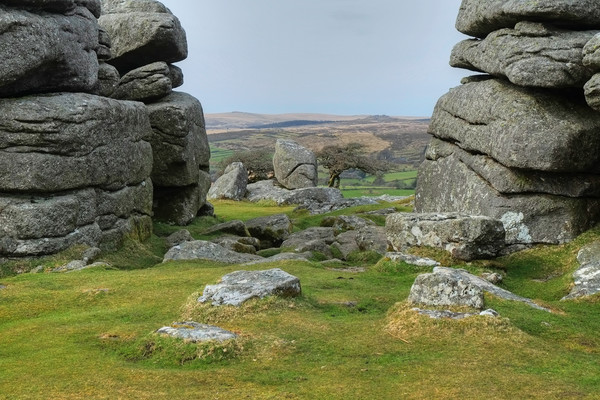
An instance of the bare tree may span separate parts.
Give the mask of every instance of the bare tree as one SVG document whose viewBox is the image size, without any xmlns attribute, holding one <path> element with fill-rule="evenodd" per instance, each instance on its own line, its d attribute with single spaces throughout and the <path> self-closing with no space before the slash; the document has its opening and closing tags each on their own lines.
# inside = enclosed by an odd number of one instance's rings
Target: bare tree
<svg viewBox="0 0 600 400">
<path fill-rule="evenodd" d="M 387 171 L 391 169 L 391 164 L 383 160 L 377 160 L 376 158 L 368 156 L 363 150 L 363 146 L 357 143 L 350 143 L 344 146 L 332 145 L 325 146 L 316 154 L 320 165 L 327 169 L 329 174 L 328 183 L 329 187 L 339 188 L 340 184 L 340 176 L 344 171 L 352 169 L 357 169 L 369 174 L 376 175 Z"/>
</svg>

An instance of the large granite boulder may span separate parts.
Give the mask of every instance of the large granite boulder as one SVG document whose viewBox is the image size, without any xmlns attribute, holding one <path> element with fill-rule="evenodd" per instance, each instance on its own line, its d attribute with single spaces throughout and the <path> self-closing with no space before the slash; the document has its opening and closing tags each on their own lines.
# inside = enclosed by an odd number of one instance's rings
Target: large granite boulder
<svg viewBox="0 0 600 400">
<path fill-rule="evenodd" d="M 480 154 L 467 152 L 451 142 L 447 142 L 434 138 L 429 144 L 426 151 L 426 159 L 434 161 L 453 156 L 488 183 L 495 190 L 503 195 L 522 194 L 546 194 L 576 198 L 583 197 L 600 197 L 600 175 L 594 174 L 588 174 L 558 173 L 508 168 L 488 156 Z"/>
<path fill-rule="evenodd" d="M 231 264 L 240 264 L 262 259 L 262 257 L 250 254 L 239 253 L 228 249 L 215 243 L 199 240 L 184 242 L 170 249 L 164 256 L 163 262 L 178 260 L 206 260 Z"/>
<path fill-rule="evenodd" d="M 208 174 L 210 151 L 206 134 L 204 118 L 201 104 L 196 98 L 184 93 L 174 92 L 156 102 L 147 105 L 153 133 L 150 139 L 152 146 L 154 161 L 151 177 L 155 185 L 155 204 L 154 211 L 157 218 L 167 222 L 182 225 L 188 224 L 197 214 L 200 209 L 205 203 L 210 184 L 210 178 Z"/>
<path fill-rule="evenodd" d="M 422 213 L 457 212 L 465 214 L 482 215 L 501 220 L 506 231 L 506 240 L 507 244 L 563 243 L 571 240 L 600 220 L 600 198 L 574 198 L 544 194 L 527 193 L 504 195 L 500 193 L 479 175 L 462 162 L 454 154 L 434 161 L 426 159 L 419 168 L 418 182 L 415 200 L 415 212 Z"/>
<path fill-rule="evenodd" d="M 547 24 L 526 22 L 518 22 L 514 29 L 503 29 L 490 33 L 484 40 L 466 40 L 461 42 L 453 49 L 450 62 L 453 67 L 463 68 L 483 72 L 500 77 L 507 77 L 512 83 L 521 86 L 553 88 L 582 87 L 591 77 L 595 71 L 583 64 L 583 48 L 598 31 L 574 31 L 559 29 Z"/>
<path fill-rule="evenodd" d="M 318 177 L 316 156 L 312 151 L 291 140 L 278 139 L 275 146 L 275 152 L 273 158 L 274 173 L 277 180 L 281 185 L 288 189 L 296 189 L 316 186 Z"/>
<path fill-rule="evenodd" d="M 152 163 L 152 152 L 148 141 L 151 131 L 146 110 L 140 103 L 118 101 L 92 95 L 80 94 L 56 94 L 0 100 L 0 192 L 58 192 L 89 187 L 96 187 L 114 190 L 143 182 L 149 175 Z"/>
<path fill-rule="evenodd" d="M 432 273 L 422 274 L 417 277 L 411 289 L 409 296 L 408 301 L 415 304 L 420 304 L 432 306 L 466 306 L 480 309 L 484 309 L 484 291 L 502 299 L 522 302 L 536 309 L 546 311 L 551 311 L 538 305 L 531 300 L 514 294 L 504 289 L 500 288 L 485 280 L 469 273 L 465 270 L 441 267 L 435 267 Z"/>
<path fill-rule="evenodd" d="M 386 228 L 388 241 L 394 251 L 399 252 L 414 246 L 425 246 L 441 248 L 451 253 L 454 257 L 465 260 L 495 257 L 505 246 L 505 231 L 502 222 L 488 217 L 463 215 L 457 213 L 443 214 L 430 213 L 426 214 L 406 213 L 390 214 L 386 219 Z"/>
<path fill-rule="evenodd" d="M 157 1 L 149 0 L 140 1 L 136 0 L 102 0 L 103 13 L 98 22 L 109 34 L 112 39 L 112 58 L 108 61 L 123 74 L 136 68 L 158 61 L 163 61 L 168 63 L 180 61 L 187 57 L 187 44 L 186 35 L 178 19 L 165 7 Z"/>
<path fill-rule="evenodd" d="M 598 74 L 593 75 L 589 81 L 584 85 L 584 92 L 587 104 L 593 109 L 600 112 L 600 73 L 596 73 Z"/>
<path fill-rule="evenodd" d="M 568 172 L 588 172 L 598 170 L 600 165 L 600 135 L 596 135 L 600 127 L 600 114 L 589 108 L 582 97 L 576 94 L 566 95 L 539 89 L 522 88 L 500 80 L 491 79 L 481 82 L 469 83 L 453 89 L 439 100 L 435 108 L 430 125 L 430 133 L 443 140 L 454 142 L 463 149 L 472 152 L 488 155 L 507 167 L 543 171 Z"/>
<path fill-rule="evenodd" d="M 284 214 L 278 214 L 274 215 L 256 218 L 246 221 L 246 226 L 251 236 L 261 240 L 261 248 L 265 249 L 273 247 L 279 247 L 283 241 L 287 239 L 292 231 L 292 223 L 288 216 Z"/>
<path fill-rule="evenodd" d="M 222 176 L 217 179 L 212 185 L 208 193 L 208 199 L 229 199 L 239 201 L 243 199 L 246 193 L 246 189 L 248 182 L 248 172 L 241 162 L 236 162 L 228 165 Z"/>
<path fill-rule="evenodd" d="M 472 36 L 484 38 L 490 33 L 501 28 L 511 28 L 521 21 L 535 21 L 548 22 L 575 30 L 589 29 L 598 29 L 600 25 L 600 9 L 597 5 L 596 0 L 538 0 L 534 1 L 512 0 L 463 0 L 456 23 L 456 28 L 461 32 Z"/>
<path fill-rule="evenodd" d="M 26 94 L 66 91 L 79 92 L 91 92 L 96 88 L 98 77 L 98 59 L 95 51 L 98 47 L 98 25 L 95 17 L 89 9 L 74 2 L 46 1 L 28 1 L 24 2 L 20 1 L 3 1 L 0 5 L 0 85 L 0 97 L 16 96 Z M 30 11 L 24 11 L 21 7 L 27 7 Z M 9 7 L 5 3 L 19 8 Z"/>
<path fill-rule="evenodd" d="M 135 69 L 127 73 L 121 78 L 118 86 L 113 92 L 111 97 L 118 99 L 141 101 L 147 102 L 160 99 L 170 94 L 172 90 L 172 83 L 170 77 L 171 71 L 169 67 L 166 63 L 161 61 L 149 64 Z"/>
<path fill-rule="evenodd" d="M 179 187 L 197 184 L 201 171 L 208 172 L 209 166 L 210 150 L 206 133 L 204 117 L 202 107 L 199 101 L 188 93 L 174 92 L 156 102 L 147 105 L 153 134 L 150 140 L 154 156 L 154 163 L 151 177 L 157 186 L 170 187 Z"/>
<path fill-rule="evenodd" d="M 200 302 L 211 302 L 211 304 L 217 306 L 226 305 L 239 306 L 250 299 L 259 298 L 275 295 L 282 297 L 293 297 L 301 295 L 301 288 L 300 281 L 297 277 L 293 276 L 278 268 L 262 271 L 237 271 L 226 275 L 221 278 L 221 282 L 215 285 L 207 285 L 204 290 L 203 295 L 197 300 Z"/>
</svg>

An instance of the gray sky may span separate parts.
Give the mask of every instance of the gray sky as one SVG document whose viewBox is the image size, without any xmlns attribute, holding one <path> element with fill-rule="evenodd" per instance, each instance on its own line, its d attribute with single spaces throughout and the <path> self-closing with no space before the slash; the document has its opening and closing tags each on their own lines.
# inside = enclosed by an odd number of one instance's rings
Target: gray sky
<svg viewBox="0 0 600 400">
<path fill-rule="evenodd" d="M 161 0 L 179 18 L 187 33 L 190 54 L 187 60 L 178 64 L 184 71 L 186 84 L 180 89 L 198 97 L 207 113 L 238 111 L 261 113 L 310 112 L 351 115 L 356 114 L 377 114 L 419 116 L 430 116 L 437 99 L 450 88 L 459 84 L 460 77 L 468 75 L 468 71 L 454 70 L 447 65 L 452 46 L 464 37 L 453 28 L 461 0 Z"/>
</svg>

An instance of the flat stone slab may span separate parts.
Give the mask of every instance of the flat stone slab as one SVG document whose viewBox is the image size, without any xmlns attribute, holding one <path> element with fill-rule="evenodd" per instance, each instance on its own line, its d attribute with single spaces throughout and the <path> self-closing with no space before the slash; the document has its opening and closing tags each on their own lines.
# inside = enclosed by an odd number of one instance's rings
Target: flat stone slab
<svg viewBox="0 0 600 400">
<path fill-rule="evenodd" d="M 592 295 L 600 293 L 600 242 L 595 242 L 582 248 L 579 252 L 577 258 L 581 266 L 573 273 L 574 282 L 574 286 L 570 293 L 561 300 L 568 300 Z"/>
<path fill-rule="evenodd" d="M 177 322 L 161 328 L 156 331 L 156 333 L 183 339 L 189 341 L 196 342 L 217 341 L 221 342 L 238 338 L 236 334 L 215 326 L 189 321 L 185 322 Z"/>
<path fill-rule="evenodd" d="M 301 294 L 301 289 L 300 280 L 296 277 L 278 268 L 261 271 L 237 271 L 226 275 L 222 277 L 221 282 L 215 285 L 207 285 L 204 290 L 203 295 L 197 300 L 202 303 L 210 301 L 214 306 L 227 305 L 239 306 L 245 302 L 253 298 L 263 298 L 267 296 L 274 295 L 285 297 L 293 297 Z"/>
<path fill-rule="evenodd" d="M 398 213 L 389 215 L 386 219 L 386 228 L 388 241 L 394 250 L 400 252 L 412 246 L 426 246 L 440 248 L 450 252 L 452 256 L 464 260 L 495 257 L 505 246 L 505 230 L 502 221 L 483 216 L 476 216 L 453 213 Z"/>
<path fill-rule="evenodd" d="M 470 317 L 477 316 L 485 316 L 498 317 L 499 315 L 496 311 L 492 309 L 488 309 L 483 311 L 479 313 L 464 313 L 454 312 L 447 310 L 428 310 L 416 308 L 411 309 L 419 314 L 428 316 L 432 319 L 451 319 L 458 320 Z"/>
<path fill-rule="evenodd" d="M 263 259 L 262 257 L 250 254 L 237 253 L 217 244 L 206 241 L 199 240 L 195 241 L 185 242 L 170 249 L 164 256 L 163 262 L 174 260 L 207 260 L 232 264 L 240 264 Z"/>
<path fill-rule="evenodd" d="M 417 277 L 411 289 L 409 296 L 408 301 L 415 304 L 422 304 L 432 306 L 467 306 L 479 309 L 484 309 L 484 291 L 502 299 L 522 302 L 536 309 L 550 312 L 550 310 L 535 304 L 532 300 L 516 295 L 464 270 L 442 267 L 435 267 L 432 273 L 422 274 Z"/>
</svg>

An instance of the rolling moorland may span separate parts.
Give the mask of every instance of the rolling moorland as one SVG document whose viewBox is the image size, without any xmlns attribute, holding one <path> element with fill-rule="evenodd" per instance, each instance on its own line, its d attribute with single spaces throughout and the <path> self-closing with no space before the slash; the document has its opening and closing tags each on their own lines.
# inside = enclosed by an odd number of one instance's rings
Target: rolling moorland
<svg viewBox="0 0 600 400">
<path fill-rule="evenodd" d="M 552 313 L 532 309 L 526 305 L 486 296 L 486 305 L 501 313 L 499 318 L 475 317 L 459 320 L 435 320 L 416 314 L 405 300 L 417 275 L 432 270 L 386 259 L 369 253 L 355 253 L 345 263 L 332 267 L 316 256 L 309 261 L 288 261 L 243 267 L 247 269 L 281 268 L 301 279 L 302 296 L 291 299 L 269 298 L 251 301 L 239 308 L 202 306 L 196 300 L 206 285 L 241 267 L 200 260 L 160 262 L 166 249 L 163 237 L 181 228 L 155 222 L 153 237 L 145 242 L 127 241 L 121 251 L 101 255 L 111 265 L 70 273 L 13 274 L 40 265 L 47 271 L 81 255 L 82 247 L 55 256 L 4 263 L 0 285 L 0 399 L 168 399 L 185 396 L 213 399 L 399 399 L 596 399 L 600 385 L 599 296 L 573 301 L 559 301 L 569 291 L 578 248 L 600 238 L 599 229 L 588 232 L 568 245 L 542 246 L 491 261 L 460 262 L 437 250 L 413 249 L 413 253 L 438 259 L 444 265 L 467 269 L 474 273 L 491 270 L 505 276 L 503 287 L 552 309 Z M 202 217 L 186 228 L 197 239 L 212 239 L 203 233 L 207 227 L 222 221 L 251 218 L 283 212 L 290 216 L 296 230 L 318 225 L 329 215 L 311 216 L 288 207 L 217 200 L 215 207 L 218 218 Z M 236 342 L 197 344 L 159 336 L 152 332 L 169 323 L 189 320 L 217 325 L 241 335 Z M 335 212 L 348 215 L 393 206 L 399 211 L 410 211 L 408 203 L 390 203 Z M 384 220 L 372 217 L 378 225 Z"/>
<path fill-rule="evenodd" d="M 375 185 L 373 176 L 360 177 L 347 175 L 342 180 L 342 190 L 346 197 L 387 194 L 394 195 L 409 195 L 414 192 L 404 187 L 414 187 L 418 165 L 423 159 L 425 148 L 430 138 L 427 132 L 429 119 L 416 117 L 369 116 L 365 115 L 349 116 L 318 114 L 257 114 L 238 112 L 217 114 L 209 114 L 205 115 L 208 138 L 211 148 L 211 169 L 215 171 L 220 161 L 230 156 L 235 152 L 251 150 L 274 149 L 276 140 L 281 138 L 293 140 L 315 151 L 320 150 L 323 146 L 337 144 L 360 143 L 369 155 L 391 161 L 397 168 L 384 176 L 385 185 Z M 320 175 L 325 179 L 324 171 Z"/>
</svg>

